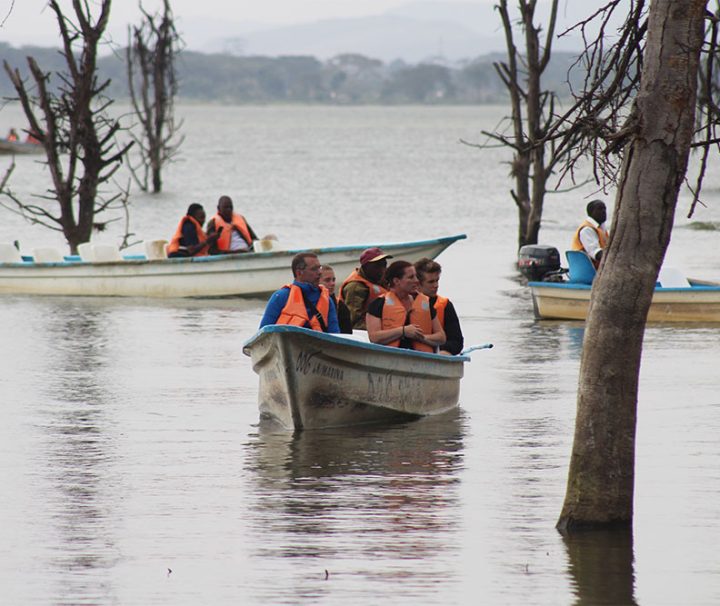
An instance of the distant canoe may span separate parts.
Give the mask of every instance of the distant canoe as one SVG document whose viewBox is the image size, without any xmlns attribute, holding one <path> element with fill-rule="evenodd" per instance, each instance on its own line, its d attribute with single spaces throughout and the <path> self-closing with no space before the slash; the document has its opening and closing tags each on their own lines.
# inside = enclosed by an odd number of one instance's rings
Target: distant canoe
<svg viewBox="0 0 720 606">
<path fill-rule="evenodd" d="M 9 154 L 17 154 L 21 155 L 30 154 L 38 154 L 43 153 L 44 148 L 41 144 L 33 143 L 28 143 L 17 141 L 9 141 L 6 139 L 0 139 L 0 154 L 8 155 Z"/>
<path fill-rule="evenodd" d="M 253 368 L 259 376 L 258 400 L 261 417 L 273 419 L 288 429 L 315 429 L 409 420 L 442 413 L 457 406 L 466 356 L 447 356 L 413 351 L 362 342 L 345 336 L 326 334 L 302 328 L 278 325 L 264 327 L 244 345 L 244 353 L 251 357 Z"/>
<path fill-rule="evenodd" d="M 720 284 L 693 280 L 688 280 L 688 287 L 655 288 L 648 315 L 647 322 L 708 323 L 720 323 Z M 533 300 L 535 316 L 540 319 L 555 319 L 586 320 L 592 287 L 586 284 L 541 282 L 529 282 Z"/>
<path fill-rule="evenodd" d="M 371 246 L 379 246 L 396 258 L 413 262 L 423 257 L 435 258 L 451 244 L 466 237 L 462 234 L 428 240 L 399 243 L 377 243 L 335 247 L 313 248 L 199 257 L 148 260 L 144 255 L 136 255 L 103 262 L 85 262 L 79 257 L 62 257 L 58 252 L 54 262 L 36 263 L 26 257 L 20 262 L 0 262 L 0 294 L 12 294 L 88 296 L 190 297 L 265 296 L 291 281 L 291 260 L 296 253 L 306 251 L 317 253 L 322 263 L 332 265 L 340 281 L 357 266 L 361 251 Z"/>
</svg>

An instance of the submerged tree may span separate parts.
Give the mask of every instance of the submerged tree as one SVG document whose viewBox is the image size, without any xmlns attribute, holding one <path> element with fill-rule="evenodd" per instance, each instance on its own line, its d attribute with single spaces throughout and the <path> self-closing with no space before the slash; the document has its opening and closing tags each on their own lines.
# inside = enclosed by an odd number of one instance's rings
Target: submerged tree
<svg viewBox="0 0 720 606">
<path fill-rule="evenodd" d="M 594 157 L 602 163 L 614 152 L 619 152 L 622 162 L 610 240 L 594 284 L 585 332 L 579 382 L 575 433 L 566 496 L 557 527 L 563 532 L 586 528 L 631 527 L 633 512 L 635 438 L 639 372 L 646 319 L 656 281 L 670 238 L 679 189 L 684 181 L 695 128 L 697 77 L 704 37 L 704 21 L 707 0 L 653 0 L 646 17 L 644 0 L 633 1 L 620 43 L 608 52 L 602 52 L 600 38 L 590 44 L 584 56 L 589 68 L 585 98 L 589 112 L 585 114 L 585 125 L 593 143 L 584 149 L 600 151 Z M 620 71 L 635 61 L 639 67 L 639 88 L 622 127 L 616 129 L 595 109 L 632 91 L 633 71 Z M 618 7 L 620 0 L 609 3 L 604 10 Z M 606 141 L 602 150 L 598 141 Z"/>
<path fill-rule="evenodd" d="M 544 202 L 549 180 L 556 166 L 564 160 L 567 154 L 567 147 L 557 147 L 554 139 L 547 137 L 549 131 L 557 125 L 558 116 L 555 111 L 556 94 L 542 87 L 542 76 L 550 62 L 559 0 L 551 1 L 545 32 L 536 23 L 536 0 L 518 0 L 519 15 L 518 20 L 523 40 L 520 51 L 516 42 L 516 27 L 506 0 L 500 0 L 496 7 L 500 15 L 505 35 L 507 60 L 494 63 L 495 70 L 509 93 L 511 113 L 503 123 L 507 127 L 482 133 L 490 139 L 512 150 L 511 176 L 514 181 L 514 188 L 509 191 L 518 211 L 518 248 L 524 245 L 537 243 L 540 229 Z M 474 146 L 485 148 L 494 146 L 482 144 Z"/>
<path fill-rule="evenodd" d="M 111 0 L 102 0 L 97 20 L 93 22 L 87 2 L 73 0 L 74 21 L 64 15 L 57 0 L 50 0 L 49 5 L 57 19 L 63 45 L 62 54 L 67 66 L 67 73 L 55 74 L 59 81 L 56 93 L 50 87 L 50 74 L 43 72 L 33 57 L 27 59 L 34 87 L 29 87 L 18 71 L 5 62 L 4 67 L 15 88 L 30 126 L 29 130 L 40 142 L 44 148 L 53 184 L 45 199 L 57 202 L 60 212 L 54 212 L 43 205 L 24 203 L 13 196 L 7 196 L 14 210 L 33 222 L 63 233 L 72 253 L 76 253 L 78 245 L 90 240 L 93 229 L 103 230 L 109 221 L 100 222 L 96 219 L 103 211 L 126 210 L 126 200 L 121 192 L 104 198 L 101 186 L 110 180 L 119 167 L 130 144 L 118 149 L 114 141 L 121 124 L 108 116 L 106 110 L 112 102 L 102 94 L 111 81 L 98 82 L 96 68 L 98 45 L 108 22 Z"/>
<path fill-rule="evenodd" d="M 176 156 L 183 139 L 179 134 L 182 123 L 175 123 L 174 102 L 178 89 L 175 61 L 181 47 L 181 38 L 177 32 L 169 0 L 164 0 L 162 13 L 150 14 L 140 7 L 144 19 L 139 26 L 130 28 L 129 42 L 126 54 L 126 59 L 129 91 L 133 110 L 139 122 L 140 134 L 131 133 L 131 137 L 137 144 L 141 160 L 139 166 L 130 166 L 133 178 L 143 191 L 149 191 L 151 179 L 153 194 L 162 191 L 162 168 Z"/>
</svg>

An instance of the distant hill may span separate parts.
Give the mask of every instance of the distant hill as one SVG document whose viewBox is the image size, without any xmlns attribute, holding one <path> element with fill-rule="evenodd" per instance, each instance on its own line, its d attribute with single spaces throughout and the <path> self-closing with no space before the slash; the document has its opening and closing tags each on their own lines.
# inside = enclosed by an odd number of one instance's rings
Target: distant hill
<svg viewBox="0 0 720 606">
<path fill-rule="evenodd" d="M 384 104 L 456 104 L 505 102 L 506 93 L 493 68 L 493 61 L 503 58 L 500 54 L 480 56 L 472 60 L 451 64 L 437 58 L 414 64 L 397 61 L 388 63 L 359 54 L 343 53 L 323 61 L 311 56 L 239 56 L 182 51 L 177 64 L 181 99 L 225 103 L 273 103 Z M 33 55 L 43 70 L 53 72 L 65 67 L 57 49 L 29 47 L 18 49 L 0 43 L 0 59 L 19 69 L 24 76 L 28 75 L 26 56 Z M 106 93 L 111 97 L 118 99 L 128 98 L 124 53 L 120 52 L 99 59 L 98 66 L 101 77 L 113 80 Z M 546 74 L 545 85 L 562 95 L 567 93 L 566 75 L 576 56 L 568 53 L 555 53 Z M 15 91 L 3 70 L 0 74 L 0 95 L 13 98 Z M 52 76 L 50 86 L 57 85 L 59 78 Z"/>
</svg>

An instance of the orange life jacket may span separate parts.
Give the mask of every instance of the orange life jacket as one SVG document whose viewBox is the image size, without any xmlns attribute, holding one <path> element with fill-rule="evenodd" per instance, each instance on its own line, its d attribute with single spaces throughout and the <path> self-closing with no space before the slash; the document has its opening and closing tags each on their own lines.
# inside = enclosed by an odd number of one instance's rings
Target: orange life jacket
<svg viewBox="0 0 720 606">
<path fill-rule="evenodd" d="M 404 306 L 396 297 L 395 293 L 389 292 L 384 295 L 384 302 L 381 323 L 382 330 L 406 326 L 408 314 Z M 432 318 L 430 310 L 430 302 L 428 297 L 422 294 L 417 294 L 414 300 L 409 313 L 409 324 L 417 324 L 425 334 L 432 334 Z M 431 353 L 435 351 L 434 347 L 415 340 L 411 340 L 413 349 Z M 397 348 L 400 344 L 400 339 L 385 344 Z"/>
<path fill-rule="evenodd" d="M 593 229 L 597 233 L 599 241 L 600 248 L 604 250 L 607 247 L 609 236 L 608 232 L 598 226 L 597 227 L 587 220 L 585 220 L 577 229 L 573 237 L 571 244 L 571 250 L 578 251 L 584 251 L 584 247 L 580 239 L 580 231 L 586 227 Z M 596 268 L 599 264 L 593 259 L 591 259 Z"/>
<path fill-rule="evenodd" d="M 345 280 L 341 285 L 339 300 L 343 302 L 343 293 L 345 286 L 352 282 L 357 281 L 366 285 L 369 290 L 369 296 L 366 302 L 366 308 L 376 299 L 388 292 L 386 289 L 379 285 L 371 282 L 360 274 L 358 269 L 355 269 Z"/>
<path fill-rule="evenodd" d="M 289 294 L 288 299 L 280 314 L 276 323 L 301 327 L 305 327 L 309 324 L 311 329 L 318 331 L 323 330 L 318 318 L 314 315 L 310 318 L 307 309 L 301 288 L 295 284 L 290 284 L 283 287 L 289 289 Z M 321 294 L 316 306 L 317 310 L 321 315 L 327 330 L 330 301 L 329 291 L 322 285 L 320 285 Z"/>
<path fill-rule="evenodd" d="M 213 217 L 216 232 L 222 225 L 223 229 L 215 247 L 221 251 L 229 251 L 230 247 L 233 227 L 237 229 L 250 248 L 253 244 L 253 240 L 248 226 L 243 216 L 237 213 L 233 213 L 232 218 L 232 223 L 228 224 L 218 213 Z"/>
<path fill-rule="evenodd" d="M 193 216 L 185 215 L 181 220 L 168 246 L 167 250 L 168 254 L 176 252 L 180 249 L 180 241 L 183 235 L 182 230 L 185 222 L 189 220 L 194 225 L 197 235 L 199 243 L 203 243 L 207 240 L 206 235 L 200 224 Z M 193 256 L 207 256 L 208 254 L 207 247 L 204 247 Z"/>
<path fill-rule="evenodd" d="M 11 142 L 15 142 L 18 141 L 18 136 L 14 133 L 10 133 L 7 137 L 7 141 Z"/>
<path fill-rule="evenodd" d="M 433 305 L 436 312 L 436 317 L 437 317 L 442 328 L 445 328 L 444 318 L 445 320 L 445 311 L 449 301 L 449 299 L 438 295 Z"/>
</svg>

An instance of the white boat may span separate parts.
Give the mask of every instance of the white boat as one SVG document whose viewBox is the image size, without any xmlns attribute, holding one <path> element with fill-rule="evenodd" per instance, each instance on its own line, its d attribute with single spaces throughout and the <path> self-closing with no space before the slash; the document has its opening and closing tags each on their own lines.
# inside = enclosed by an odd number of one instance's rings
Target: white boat
<svg viewBox="0 0 720 606">
<path fill-rule="evenodd" d="M 720 283 L 688 279 L 680 272 L 672 268 L 662 268 L 659 274 L 657 284 L 654 290 L 647 318 L 647 322 L 674 323 L 720 323 Z M 585 254 L 577 251 L 567 251 L 566 255 L 569 265 L 569 282 L 542 282 L 532 281 L 527 283 L 531 290 L 535 318 L 542 319 L 585 320 L 588 312 L 592 286 L 595 276 L 595 269 Z"/>
<path fill-rule="evenodd" d="M 462 234 L 428 240 L 399 243 L 388 243 L 300 249 L 187 258 L 153 259 L 143 255 L 121 256 L 115 248 L 112 254 L 98 254 L 103 247 L 95 246 L 94 262 L 78 256 L 63 257 L 58 251 L 37 249 L 34 257 L 22 257 L 8 244 L 0 253 L 0 294 L 85 296 L 197 297 L 262 296 L 275 291 L 292 280 L 290 265 L 293 256 L 299 252 L 311 251 L 318 254 L 322 263 L 332 265 L 340 282 L 356 267 L 362 250 L 371 246 L 378 246 L 396 258 L 413 262 L 422 257 L 434 258 L 453 243 L 466 237 Z"/>
<path fill-rule="evenodd" d="M 244 344 L 243 352 L 251 358 L 254 370 L 259 376 L 258 400 L 261 418 L 272 419 L 288 429 L 305 430 L 407 420 L 443 413 L 457 406 L 465 362 L 471 358 L 464 356 L 449 356 L 407 350 L 364 342 L 343 335 L 333 335 L 294 326 L 272 325 L 265 327 Z"/>
<path fill-rule="evenodd" d="M 32 154 L 39 154 L 44 152 L 44 148 L 41 144 L 17 141 L 10 141 L 6 139 L 0 139 L 0 154 L 4 155 L 15 154 L 23 155 Z"/>
</svg>

